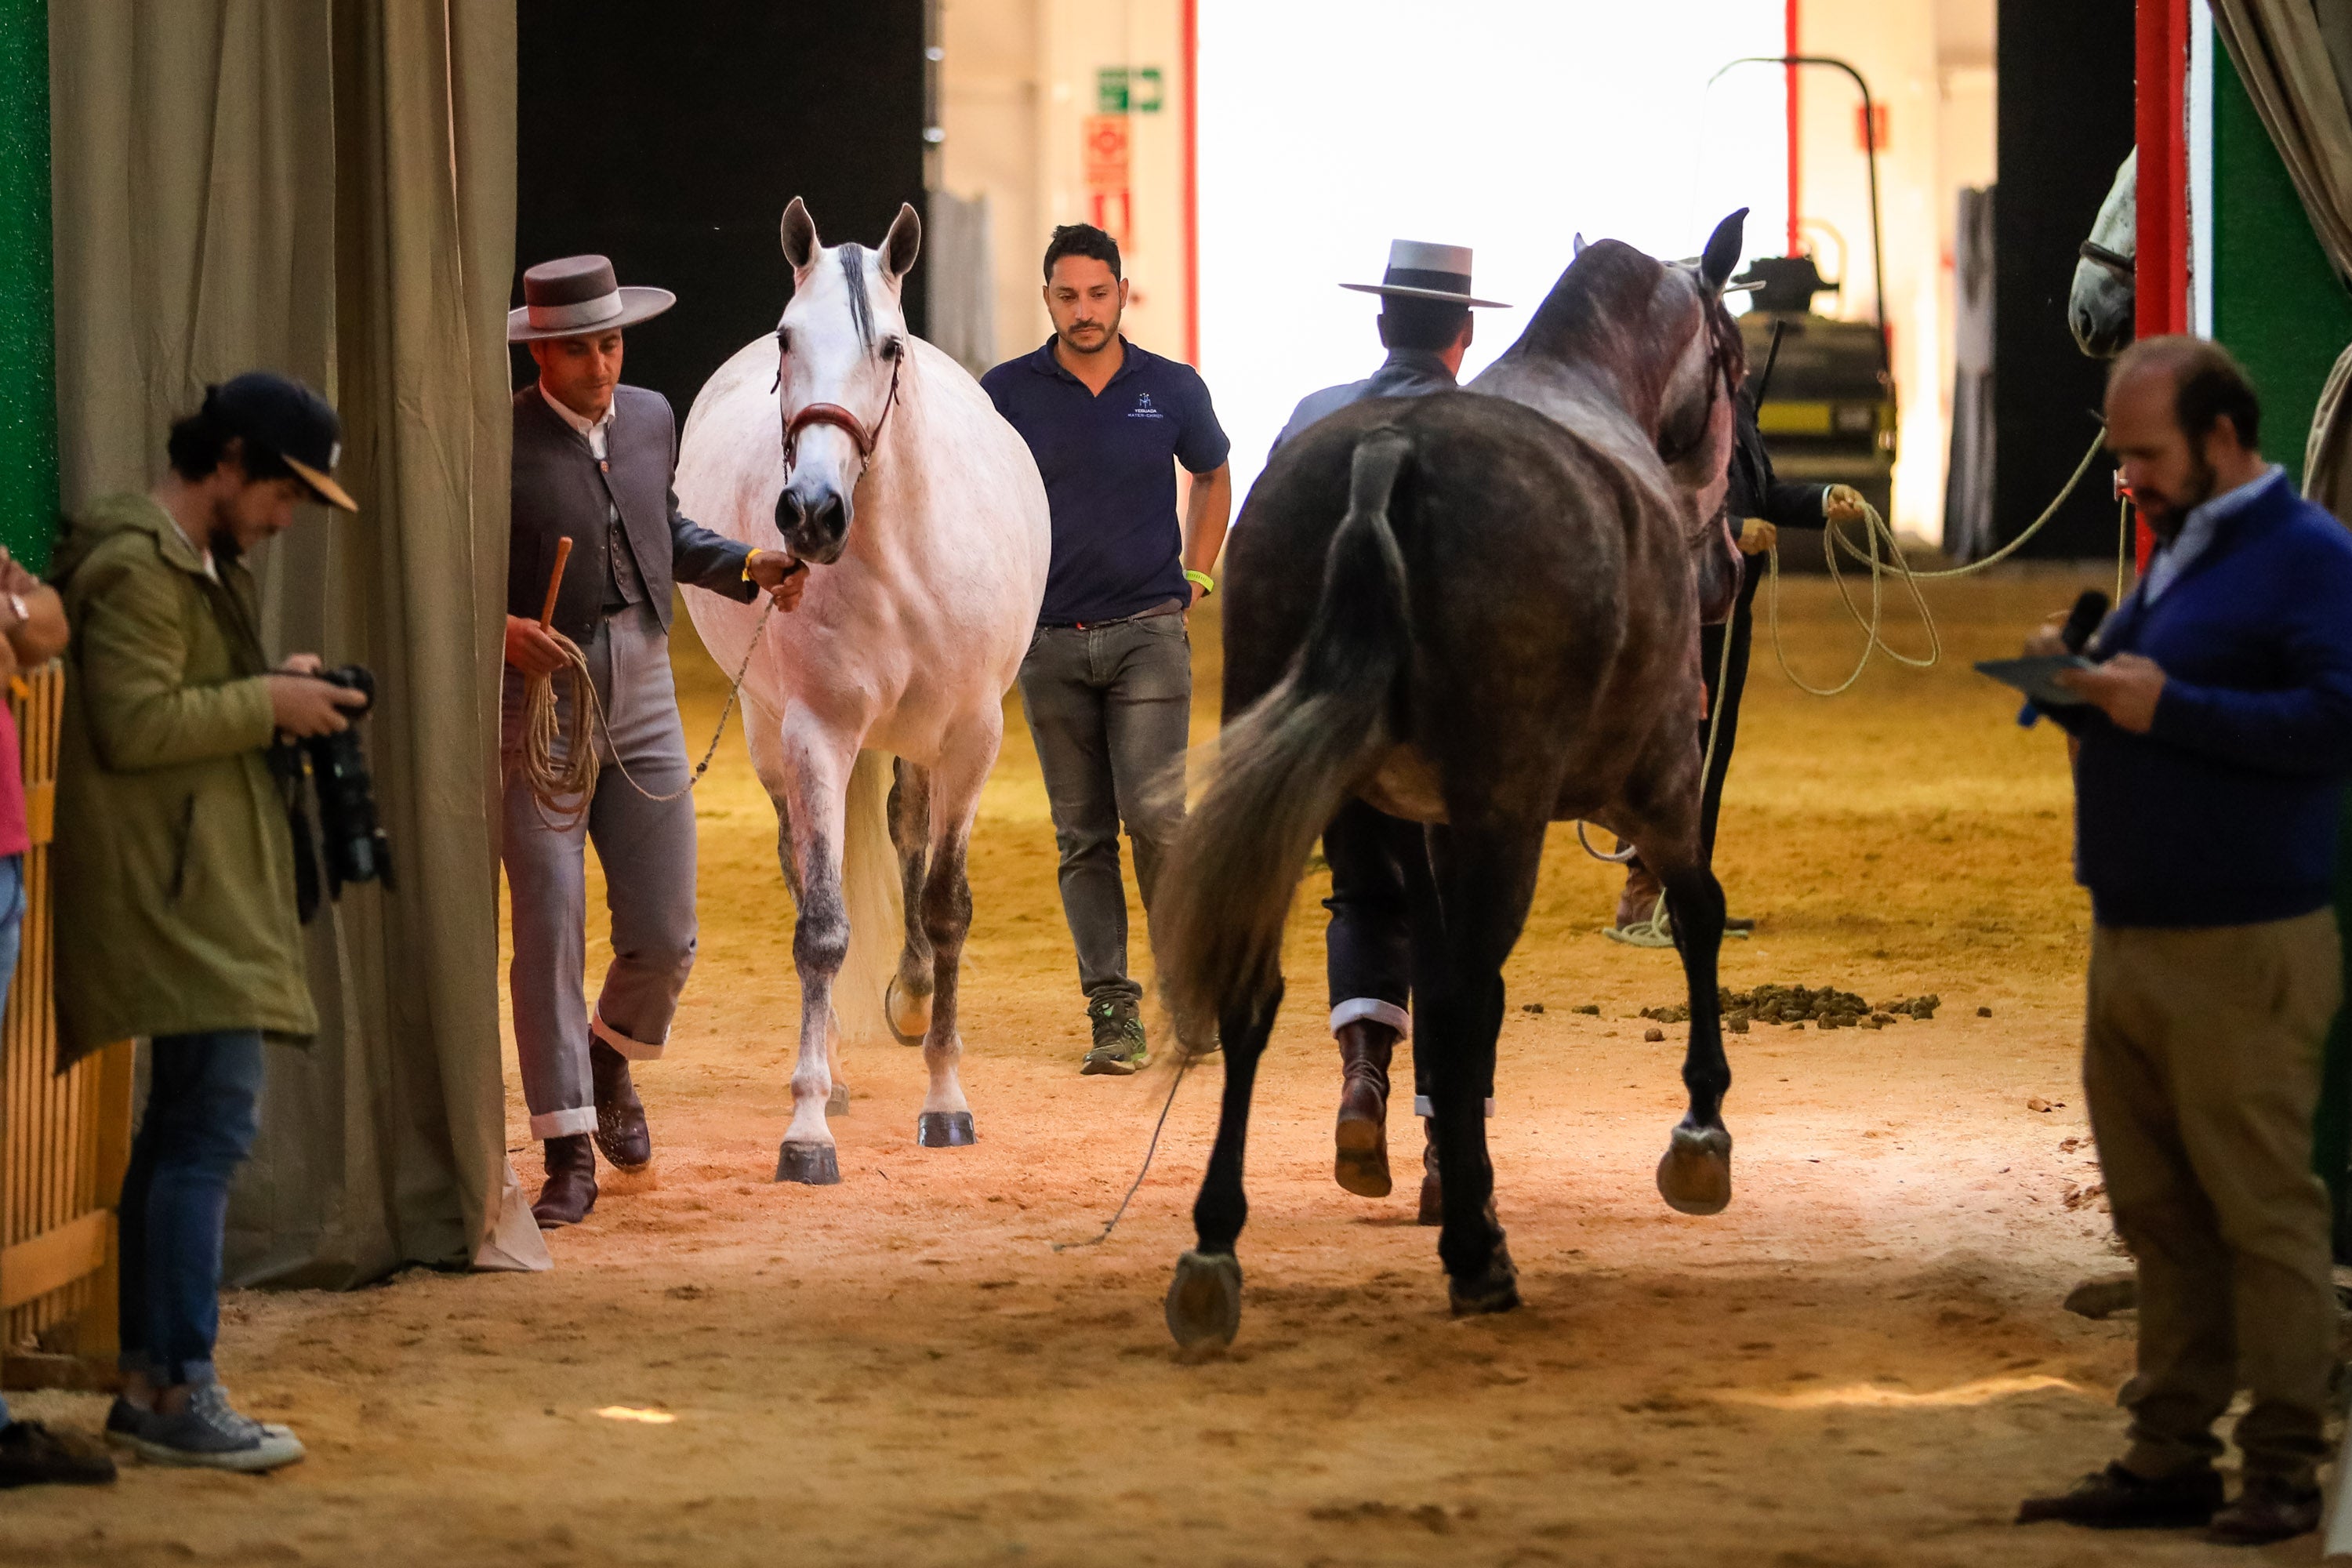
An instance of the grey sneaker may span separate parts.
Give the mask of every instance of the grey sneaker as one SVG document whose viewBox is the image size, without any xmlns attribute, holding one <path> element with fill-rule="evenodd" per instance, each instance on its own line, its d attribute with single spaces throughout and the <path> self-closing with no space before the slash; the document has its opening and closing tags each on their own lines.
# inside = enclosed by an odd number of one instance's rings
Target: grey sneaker
<svg viewBox="0 0 2352 1568">
<path fill-rule="evenodd" d="M 208 1383 L 194 1390 L 186 1409 L 174 1415 L 142 1411 L 118 1398 L 107 1419 L 108 1441 L 130 1449 L 150 1463 L 219 1468 L 244 1473 L 267 1472 L 304 1458 L 307 1450 L 290 1430 L 283 1426 L 256 1422 L 233 1409 L 222 1386 Z"/>
<path fill-rule="evenodd" d="M 1092 1024 L 1093 1044 L 1082 1062 L 1082 1075 L 1129 1076 L 1150 1063 L 1150 1056 L 1146 1036 L 1134 1001 L 1122 997 L 1108 996 L 1091 1003 L 1087 1010 Z"/>
</svg>

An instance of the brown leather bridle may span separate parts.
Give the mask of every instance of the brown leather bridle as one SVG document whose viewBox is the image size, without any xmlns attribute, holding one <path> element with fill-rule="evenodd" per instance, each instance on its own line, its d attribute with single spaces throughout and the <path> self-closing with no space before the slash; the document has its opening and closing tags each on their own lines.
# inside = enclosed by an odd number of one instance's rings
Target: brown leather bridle
<svg viewBox="0 0 2352 1568">
<path fill-rule="evenodd" d="M 2136 278 L 2136 258 L 2086 239 L 2078 247 L 2078 255 L 2081 259 L 2104 267 L 2129 282 Z"/>
<path fill-rule="evenodd" d="M 870 428 L 852 410 L 834 403 L 811 403 L 782 419 L 782 458 L 788 478 L 796 464 L 797 444 L 801 432 L 814 426 L 831 426 L 849 435 L 864 466 L 869 464 L 898 395 L 899 376 L 907 355 L 903 343 L 893 362 L 893 372 L 883 411 Z M 782 351 L 780 346 L 780 361 L 776 385 L 780 389 Z"/>
</svg>

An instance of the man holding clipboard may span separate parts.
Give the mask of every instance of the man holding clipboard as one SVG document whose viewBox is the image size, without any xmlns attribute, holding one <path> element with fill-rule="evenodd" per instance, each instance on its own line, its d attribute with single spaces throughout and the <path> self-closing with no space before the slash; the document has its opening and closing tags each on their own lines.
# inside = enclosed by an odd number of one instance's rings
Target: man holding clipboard
<svg viewBox="0 0 2352 1568">
<path fill-rule="evenodd" d="M 2116 1227 L 2138 1264 L 2138 1370 L 2122 1396 L 2132 1416 L 2125 1456 L 2063 1494 L 2027 1500 L 2019 1520 L 2140 1528 L 2209 1526 L 2212 1540 L 2254 1545 L 2315 1530 L 2336 1333 L 2326 1192 L 2309 1163 L 2324 1037 L 2340 997 L 2340 950 L 2331 898 L 2341 785 L 2352 773 L 2352 534 L 2260 458 L 2255 392 L 2224 350 L 2195 338 L 2143 340 L 2116 362 L 2106 395 L 2107 441 L 2159 546 L 2136 590 L 2091 639 L 2092 667 L 2053 670 L 2050 714 L 2075 741 L 2076 872 L 2094 902 L 2084 1058 L 2085 1098 Z M 2213 1426 L 2242 1386 L 2252 1396 L 2233 1434 L 2243 1456 L 2243 1489 L 2225 1507 Z M 2068 652 L 2054 625 L 2025 650 L 2045 659 Z"/>
</svg>

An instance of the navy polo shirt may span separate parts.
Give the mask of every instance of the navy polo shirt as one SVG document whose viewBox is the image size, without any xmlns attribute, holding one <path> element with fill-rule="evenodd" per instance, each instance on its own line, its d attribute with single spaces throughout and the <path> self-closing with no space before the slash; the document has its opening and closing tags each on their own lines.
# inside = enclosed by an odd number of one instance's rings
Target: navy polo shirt
<svg viewBox="0 0 2352 1568">
<path fill-rule="evenodd" d="M 1198 476 L 1225 463 L 1231 443 L 1217 421 L 1205 384 L 1192 366 L 1142 351 L 1121 338 L 1125 362 L 1098 396 L 1056 361 L 1052 338 L 1037 351 L 993 367 L 981 381 L 1000 413 L 1027 442 L 1043 477 L 1051 514 L 1052 556 L 1040 624 L 1067 625 L 1118 619 L 1191 595 L 1183 573 L 1174 464 Z"/>
</svg>

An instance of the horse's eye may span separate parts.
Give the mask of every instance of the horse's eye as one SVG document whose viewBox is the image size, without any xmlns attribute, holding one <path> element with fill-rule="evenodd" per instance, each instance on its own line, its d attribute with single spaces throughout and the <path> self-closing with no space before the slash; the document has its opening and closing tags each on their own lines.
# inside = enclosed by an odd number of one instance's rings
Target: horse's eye
<svg viewBox="0 0 2352 1568">
<path fill-rule="evenodd" d="M 788 328 L 778 327 L 775 336 L 781 353 L 789 353 L 791 347 L 791 335 Z"/>
<path fill-rule="evenodd" d="M 902 341 L 895 337 L 885 339 L 879 346 L 878 353 L 884 360 L 897 361 L 902 352 Z"/>
</svg>

